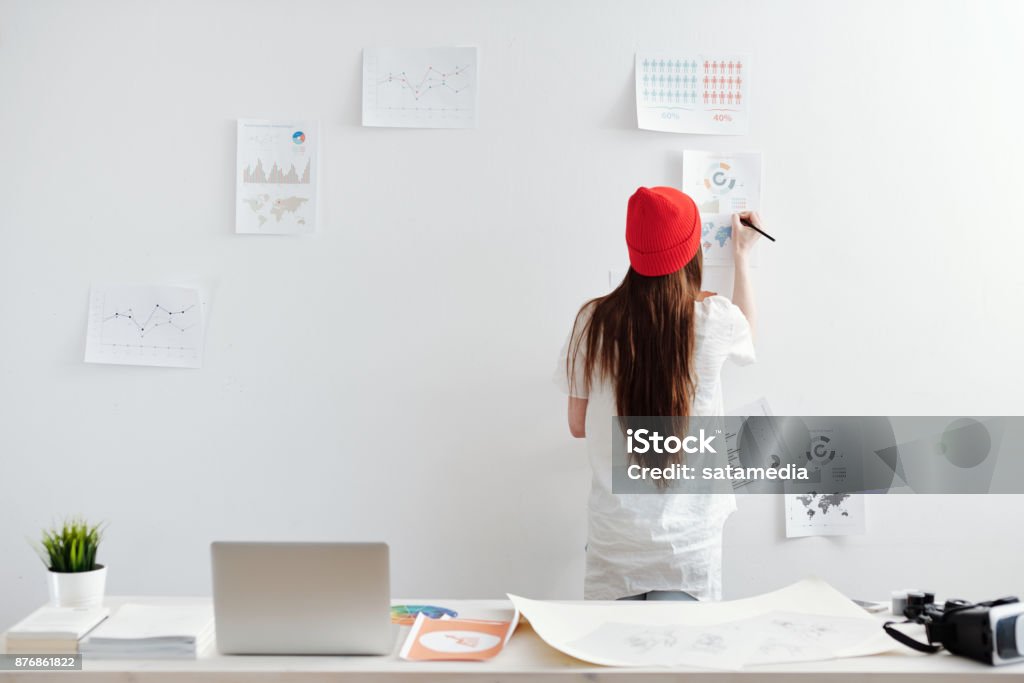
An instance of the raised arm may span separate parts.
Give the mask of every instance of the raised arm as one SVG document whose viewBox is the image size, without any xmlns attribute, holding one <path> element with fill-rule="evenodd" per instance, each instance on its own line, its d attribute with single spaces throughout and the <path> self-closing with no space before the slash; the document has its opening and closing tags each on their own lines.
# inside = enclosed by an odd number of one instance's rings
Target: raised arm
<svg viewBox="0 0 1024 683">
<path fill-rule="evenodd" d="M 744 212 L 732 214 L 732 225 L 734 261 L 734 282 L 732 296 L 733 303 L 742 311 L 750 326 L 752 335 L 756 330 L 756 311 L 752 285 L 749 274 L 749 259 L 754 245 L 760 237 L 759 233 L 742 224 L 740 219 L 746 219 L 758 227 L 763 228 L 762 222 L 757 212 Z"/>
</svg>

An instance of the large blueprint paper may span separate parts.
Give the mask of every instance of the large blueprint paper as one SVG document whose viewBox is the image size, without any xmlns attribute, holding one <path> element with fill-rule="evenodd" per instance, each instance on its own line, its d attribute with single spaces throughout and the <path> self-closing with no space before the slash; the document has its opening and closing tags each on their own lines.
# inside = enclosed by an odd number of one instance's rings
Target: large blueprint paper
<svg viewBox="0 0 1024 683">
<path fill-rule="evenodd" d="M 563 603 L 540 601 L 508 595 L 543 640 L 556 649 L 584 661 L 607 666 L 693 666 L 705 668 L 735 669 L 748 665 L 812 660 L 875 654 L 894 648 L 894 642 L 883 633 L 880 622 L 821 579 L 805 579 L 782 589 L 759 596 L 732 601 L 692 603 L 669 602 Z"/>
</svg>

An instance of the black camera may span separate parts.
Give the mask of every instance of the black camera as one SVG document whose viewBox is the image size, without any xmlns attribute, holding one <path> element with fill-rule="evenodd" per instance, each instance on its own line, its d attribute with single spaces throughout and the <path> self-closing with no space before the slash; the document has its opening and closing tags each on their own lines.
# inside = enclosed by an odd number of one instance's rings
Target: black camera
<svg viewBox="0 0 1024 683">
<path fill-rule="evenodd" d="M 907 595 L 903 622 L 888 621 L 884 626 L 885 632 L 901 643 L 921 652 L 935 653 L 944 648 L 951 653 L 993 665 L 1000 665 L 1024 661 L 1024 605 L 1014 596 L 986 602 L 972 603 L 962 600 L 949 600 L 941 607 L 934 603 L 934 593 L 912 592 Z M 923 643 L 898 630 L 895 625 L 907 623 L 924 624 L 928 643 Z"/>
</svg>

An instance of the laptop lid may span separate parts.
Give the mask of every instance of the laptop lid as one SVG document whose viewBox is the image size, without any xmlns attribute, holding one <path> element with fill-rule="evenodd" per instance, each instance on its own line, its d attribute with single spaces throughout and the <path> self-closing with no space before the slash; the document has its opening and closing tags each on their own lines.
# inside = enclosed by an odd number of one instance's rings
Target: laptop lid
<svg viewBox="0 0 1024 683">
<path fill-rule="evenodd" d="M 391 653 L 394 637 L 390 616 L 390 596 L 388 546 L 384 543 L 218 542 L 211 543 L 215 624 L 218 650 L 225 654 L 267 654 L 378 655 Z"/>
</svg>

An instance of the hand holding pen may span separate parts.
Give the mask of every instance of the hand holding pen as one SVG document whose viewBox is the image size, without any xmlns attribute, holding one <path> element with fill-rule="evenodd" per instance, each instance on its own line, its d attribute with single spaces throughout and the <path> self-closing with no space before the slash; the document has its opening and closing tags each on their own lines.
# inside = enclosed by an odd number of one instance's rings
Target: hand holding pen
<svg viewBox="0 0 1024 683">
<path fill-rule="evenodd" d="M 776 240 L 763 230 L 760 215 L 755 212 L 741 212 L 732 214 L 732 241 L 735 260 L 739 261 L 745 258 L 752 250 L 755 243 L 763 236 L 774 242 Z"/>
</svg>

